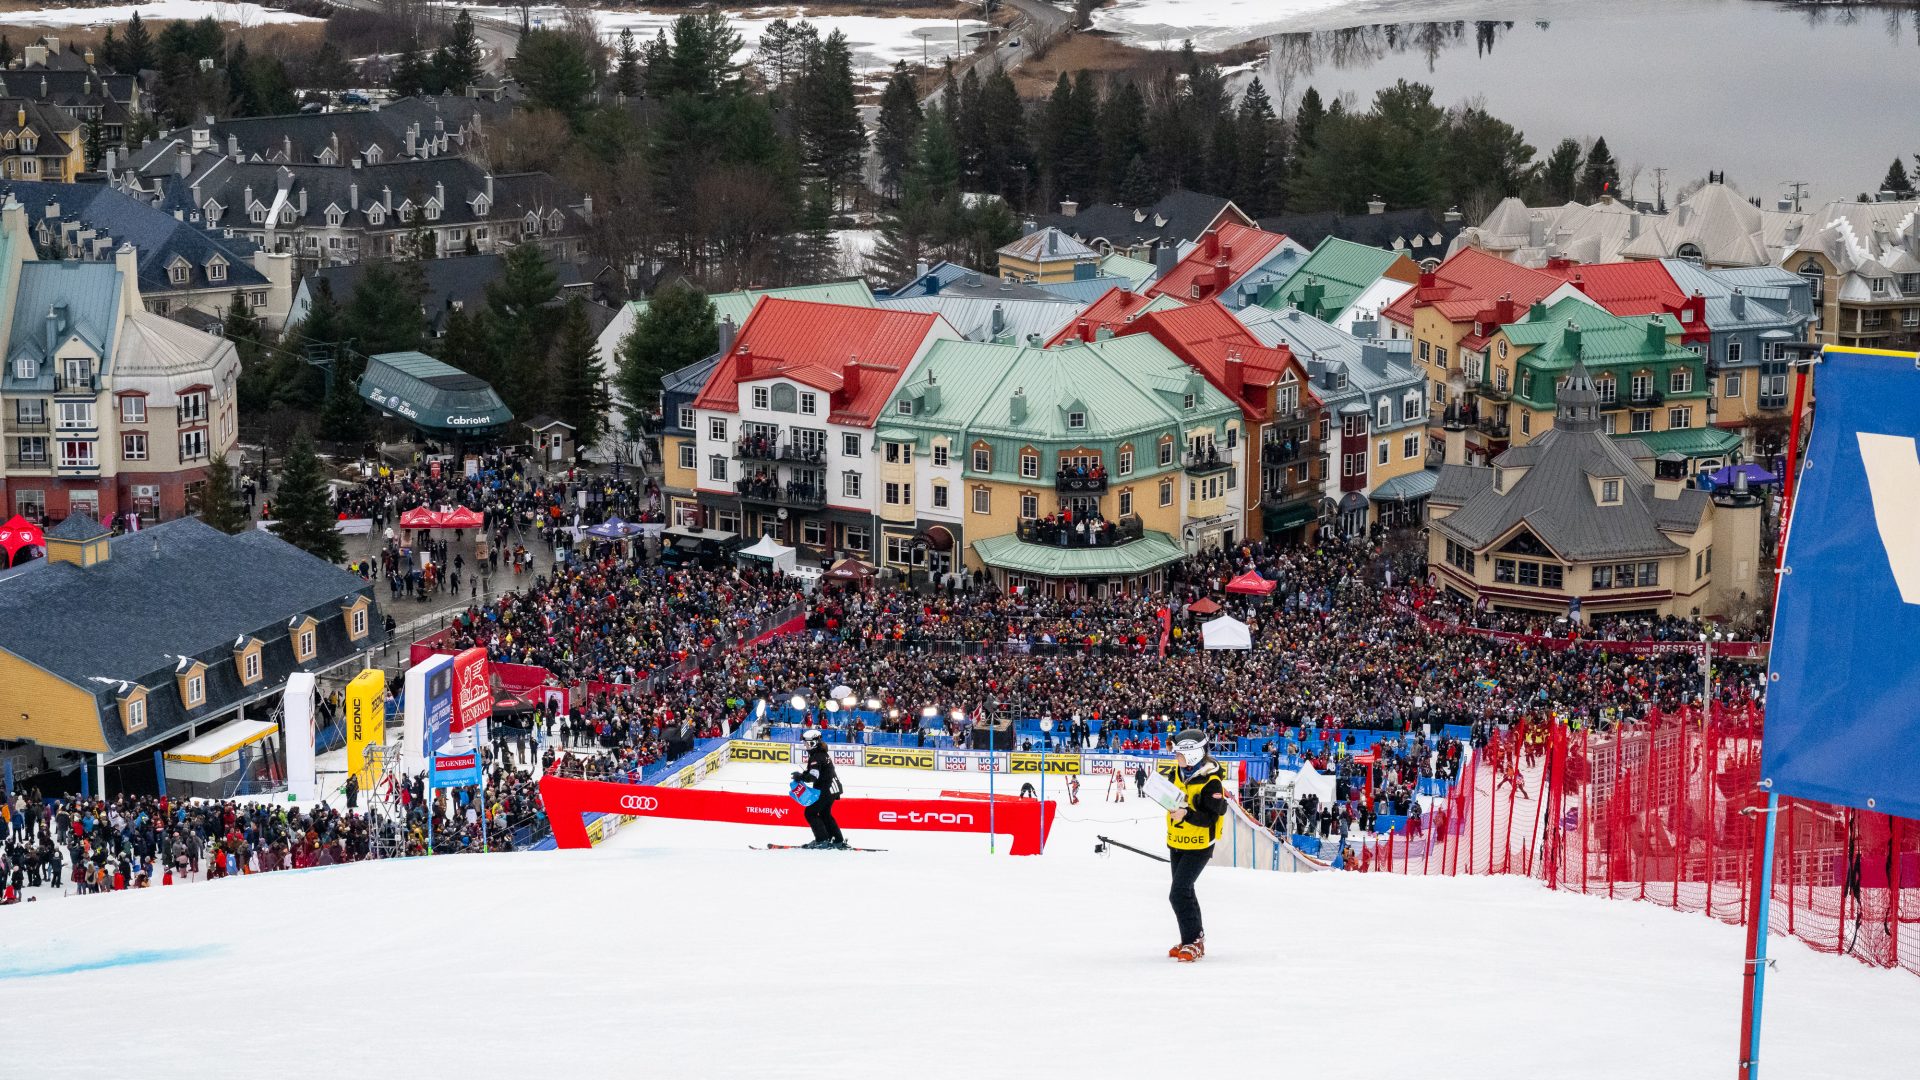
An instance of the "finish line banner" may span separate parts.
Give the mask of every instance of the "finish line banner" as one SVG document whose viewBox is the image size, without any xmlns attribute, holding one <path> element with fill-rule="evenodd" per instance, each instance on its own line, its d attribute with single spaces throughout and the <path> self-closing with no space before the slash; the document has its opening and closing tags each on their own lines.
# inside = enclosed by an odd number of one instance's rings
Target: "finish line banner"
<svg viewBox="0 0 1920 1080">
<path fill-rule="evenodd" d="M 1792 509 L 1773 640 L 1761 770 L 1777 793 L 1920 819 L 1920 448 L 1920 370 L 1913 355 L 1828 348 L 1817 371 L 1818 408 Z"/>
</svg>

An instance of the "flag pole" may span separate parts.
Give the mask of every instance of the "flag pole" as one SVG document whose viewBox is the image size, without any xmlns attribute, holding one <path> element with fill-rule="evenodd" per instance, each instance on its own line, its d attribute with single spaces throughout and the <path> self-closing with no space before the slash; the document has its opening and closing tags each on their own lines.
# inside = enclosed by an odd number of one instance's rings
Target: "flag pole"
<svg viewBox="0 0 1920 1080">
<path fill-rule="evenodd" d="M 1766 777 L 1759 784 L 1768 791 L 1764 826 L 1755 834 L 1761 857 L 1755 863 L 1750 889 L 1754 911 L 1748 920 L 1737 1080 L 1758 1080 L 1761 1032 L 1773 878 L 1778 799 Z M 1782 506 L 1776 545 L 1775 614 L 1795 491 L 1801 433 L 1811 367 L 1822 360 L 1818 346 L 1794 344 L 1786 347 L 1794 356 L 1795 390 L 1782 479 Z"/>
</svg>

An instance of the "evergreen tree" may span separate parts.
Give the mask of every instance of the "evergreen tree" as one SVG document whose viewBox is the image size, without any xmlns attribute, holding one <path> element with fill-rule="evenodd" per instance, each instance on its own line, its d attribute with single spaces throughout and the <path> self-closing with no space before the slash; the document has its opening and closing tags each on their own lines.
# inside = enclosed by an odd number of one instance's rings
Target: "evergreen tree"
<svg viewBox="0 0 1920 1080">
<path fill-rule="evenodd" d="M 792 23 L 784 18 L 775 18 L 763 31 L 755 52 L 754 63 L 771 93 L 781 93 L 802 75 L 812 52 L 820 43 L 817 30 L 808 20 Z"/>
<path fill-rule="evenodd" d="M 1327 111 L 1316 89 L 1310 85 L 1303 94 L 1294 118 L 1294 145 L 1296 156 L 1303 156 L 1317 145 L 1318 128 Z"/>
<path fill-rule="evenodd" d="M 152 37 L 136 10 L 129 17 L 124 36 L 122 58 L 125 66 L 119 70 L 121 74 L 137 75 L 140 71 L 157 67 L 157 55 Z"/>
<path fill-rule="evenodd" d="M 346 88 L 354 78 L 353 68 L 337 45 L 330 41 L 324 41 L 318 50 L 307 77 L 309 83 L 318 89 L 335 90 Z"/>
<path fill-rule="evenodd" d="M 336 443 L 358 442 L 366 436 L 366 409 L 357 389 L 357 382 L 365 367 L 364 357 L 342 349 L 335 360 L 330 380 L 327 384 L 319 419 L 322 437 Z"/>
<path fill-rule="evenodd" d="M 1238 189 L 1241 151 L 1238 128 L 1232 111 L 1223 111 L 1213 116 L 1212 128 L 1207 147 L 1207 191 L 1222 194 L 1230 194 Z"/>
<path fill-rule="evenodd" d="M 278 490 L 273 501 L 276 523 L 272 530 L 284 540 L 320 558 L 336 563 L 344 561 L 345 551 L 327 496 L 326 484 L 310 437 L 303 432 L 296 437 L 284 460 Z"/>
<path fill-rule="evenodd" d="M 495 381 L 494 355 L 487 312 L 484 308 L 470 314 L 464 311 L 449 312 L 439 346 L 439 357 L 447 363 L 491 384 Z"/>
<path fill-rule="evenodd" d="M 83 124 L 84 150 L 84 164 L 86 169 L 90 171 L 98 168 L 103 156 L 104 149 L 102 127 L 97 119 L 89 117 Z"/>
<path fill-rule="evenodd" d="M 1276 212 L 1279 208 L 1273 194 L 1277 188 L 1276 173 L 1284 168 L 1284 145 L 1276 116 L 1262 81 L 1256 76 L 1243 94 L 1235 119 L 1234 136 L 1237 146 L 1236 172 L 1232 186 L 1221 190 L 1248 214 L 1258 216 Z"/>
<path fill-rule="evenodd" d="M 702 290 L 687 284 L 676 284 L 657 291 L 621 346 L 617 379 L 629 416 L 637 416 L 658 398 L 662 376 L 709 356 L 719 348 L 715 308 Z"/>
<path fill-rule="evenodd" d="M 120 72 L 125 62 L 124 42 L 117 36 L 116 28 L 110 26 L 106 30 L 97 53 L 97 58 L 101 67 L 110 72 Z M 0 68 L 4 68 L 10 64 L 12 59 L 12 48 L 5 35 L 0 33 Z"/>
<path fill-rule="evenodd" d="M 707 9 L 701 13 L 680 15 L 672 25 L 671 46 L 649 67 L 647 93 L 652 97 L 666 99 L 679 93 L 702 99 L 714 99 L 738 89 L 739 70 L 733 59 L 742 47 L 742 38 L 733 28 L 726 13 Z"/>
<path fill-rule="evenodd" d="M 1483 205 L 1527 190 L 1541 173 L 1542 165 L 1534 160 L 1535 148 L 1526 143 L 1518 130 L 1476 106 L 1461 108 L 1454 119 L 1447 168 L 1451 181 L 1451 206 Z"/>
<path fill-rule="evenodd" d="M 1041 169 L 1051 180 L 1051 192 L 1055 199 L 1069 198 L 1087 201 L 1093 199 L 1099 151 L 1098 104 L 1091 73 L 1083 70 L 1078 79 L 1071 79 L 1062 71 L 1047 102 L 1041 111 L 1040 130 L 1035 134 Z"/>
<path fill-rule="evenodd" d="M 1116 194 L 1118 201 L 1124 205 L 1139 207 L 1150 205 L 1159 199 L 1161 193 L 1142 155 L 1136 154 L 1128 164 L 1124 177 Z"/>
<path fill-rule="evenodd" d="M 903 174 L 910 162 L 923 116 L 914 79 L 903 60 L 896 64 L 881 97 L 874 146 L 880 159 L 882 185 L 888 195 L 898 197 Z"/>
<path fill-rule="evenodd" d="M 210 455 L 206 478 L 199 497 L 196 512 L 205 524 L 230 535 L 241 533 L 252 526 L 251 518 L 235 493 L 234 474 L 223 452 Z"/>
<path fill-rule="evenodd" d="M 425 331 L 424 318 L 421 309 L 422 293 L 411 275 L 390 260 L 363 261 L 363 271 L 351 297 L 341 313 L 342 335 L 360 356 L 419 349 Z M 360 371 L 352 370 L 351 376 L 357 379 Z"/>
<path fill-rule="evenodd" d="M 421 54 L 421 47 L 417 38 L 410 34 L 403 44 L 389 80 L 389 88 L 396 97 L 411 97 L 426 93 L 428 77 L 427 65 Z"/>
<path fill-rule="evenodd" d="M 552 346 L 555 330 L 549 307 L 558 292 L 558 278 L 538 245 L 522 244 L 508 250 L 500 277 L 486 286 L 488 326 L 493 332 L 493 386 L 516 415 L 531 416 L 543 407 L 545 395 L 544 374 L 546 358 Z"/>
<path fill-rule="evenodd" d="M 630 99 L 639 97 L 643 89 L 643 73 L 641 52 L 636 45 L 631 28 L 622 28 L 617 51 L 617 62 L 615 78 L 615 88 L 618 93 Z"/>
<path fill-rule="evenodd" d="M 597 443 L 605 427 L 610 400 L 603 382 L 604 377 L 594 333 L 587 316 L 584 299 L 577 294 L 568 301 L 559 334 L 552 382 L 551 405 L 556 417 L 573 426 L 577 446 L 590 447 Z"/>
<path fill-rule="evenodd" d="M 462 7 L 456 16 L 438 73 L 442 87 L 448 93 L 461 94 L 482 74 L 483 54 L 470 12 Z"/>
<path fill-rule="evenodd" d="M 1618 167 L 1607 146 L 1605 138 L 1597 138 L 1586 159 L 1581 179 L 1581 195 L 1588 202 L 1597 200 L 1604 194 L 1612 193 L 1618 196 L 1619 180 Z"/>
<path fill-rule="evenodd" d="M 555 110 L 577 125 L 583 118 L 596 81 L 592 59 L 582 41 L 574 35 L 560 30 L 536 29 L 521 38 L 511 65 L 514 77 L 526 92 L 528 103 L 534 107 Z"/>
<path fill-rule="evenodd" d="M 1018 204 L 1025 204 L 1032 177 L 1032 159 L 1026 126 L 1025 106 L 1011 77 L 1004 69 L 997 67 L 984 80 L 979 106 L 985 128 L 990 134 L 980 166 L 981 190 Z"/>
<path fill-rule="evenodd" d="M 789 261 L 789 277 L 796 282 L 815 283 L 831 280 L 840 274 L 840 253 L 838 244 L 832 232 L 830 197 L 817 185 L 810 185 L 807 190 L 800 220 L 800 231 L 794 238 L 792 255 Z"/>
<path fill-rule="evenodd" d="M 1541 171 L 1540 181 L 1545 198 L 1550 204 L 1561 204 L 1575 200 L 1580 191 L 1580 178 L 1583 156 L 1578 140 L 1565 137 L 1554 149 L 1548 157 Z"/>
<path fill-rule="evenodd" d="M 1101 141 L 1100 192 L 1127 201 L 1117 193 L 1127 186 L 1134 161 L 1139 161 L 1141 171 L 1146 171 L 1145 158 L 1148 152 L 1145 133 L 1146 101 L 1138 85 L 1129 78 L 1110 92 L 1102 104 L 1099 119 Z M 1140 187 L 1153 187 L 1150 176 Z"/>
<path fill-rule="evenodd" d="M 800 159 L 806 175 L 821 182 L 830 198 L 837 198 L 844 186 L 857 177 L 866 147 L 866 134 L 859 115 L 851 68 L 851 51 L 844 33 L 835 29 L 809 56 L 796 91 L 799 120 Z"/>
<path fill-rule="evenodd" d="M 1896 156 L 1881 184 L 1880 190 L 1892 192 L 1900 197 L 1910 197 L 1914 192 L 1914 187 L 1902 160 Z"/>
</svg>

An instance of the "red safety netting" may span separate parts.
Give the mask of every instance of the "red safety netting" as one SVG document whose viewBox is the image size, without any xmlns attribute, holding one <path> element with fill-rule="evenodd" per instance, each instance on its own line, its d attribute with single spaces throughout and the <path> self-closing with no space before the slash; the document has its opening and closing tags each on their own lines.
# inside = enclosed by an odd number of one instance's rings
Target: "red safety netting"
<svg viewBox="0 0 1920 1080">
<path fill-rule="evenodd" d="M 1748 715 L 1718 710 L 1709 722 L 1691 709 L 1598 731 L 1557 722 L 1518 724 L 1472 753 L 1448 795 L 1433 802 L 1420 826 L 1361 843 L 1350 862 L 1363 871 L 1417 874 L 1516 874 L 1537 878 L 1546 887 L 1701 912 L 1740 926 L 1752 915 L 1756 831 L 1764 825 L 1765 793 L 1758 788 L 1759 728 Z M 1920 822 L 1796 799 L 1780 800 L 1770 929 L 1800 939 L 1820 951 L 1849 954 L 1871 964 L 1920 974 Z"/>
</svg>

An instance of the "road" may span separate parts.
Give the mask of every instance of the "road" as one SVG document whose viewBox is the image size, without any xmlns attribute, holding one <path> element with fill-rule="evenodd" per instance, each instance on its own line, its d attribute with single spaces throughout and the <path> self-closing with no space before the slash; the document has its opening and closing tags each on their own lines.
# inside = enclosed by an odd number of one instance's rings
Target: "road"
<svg viewBox="0 0 1920 1080">
<path fill-rule="evenodd" d="M 516 51 L 519 35 L 519 25 L 504 20 L 482 17 L 473 17 L 476 36 L 486 51 L 482 65 L 490 74 L 503 74 L 508 61 Z M 330 0 L 336 6 L 371 12 L 384 12 L 389 9 L 384 0 Z"/>
<path fill-rule="evenodd" d="M 1003 39 L 1019 41 L 1017 45 L 999 45 L 993 51 L 993 55 L 1006 71 L 1014 71 L 1031 57 L 1031 50 L 1041 38 L 1064 31 L 1070 27 L 1072 16 L 1070 12 L 1044 0 L 998 0 L 1003 4 L 1020 12 L 1025 21 L 1016 23 L 1001 34 Z M 942 90 L 938 84 L 921 101 L 923 111 L 938 105 Z M 986 55 L 976 53 L 966 62 L 981 63 Z M 870 127 L 874 117 L 868 116 Z"/>
</svg>

